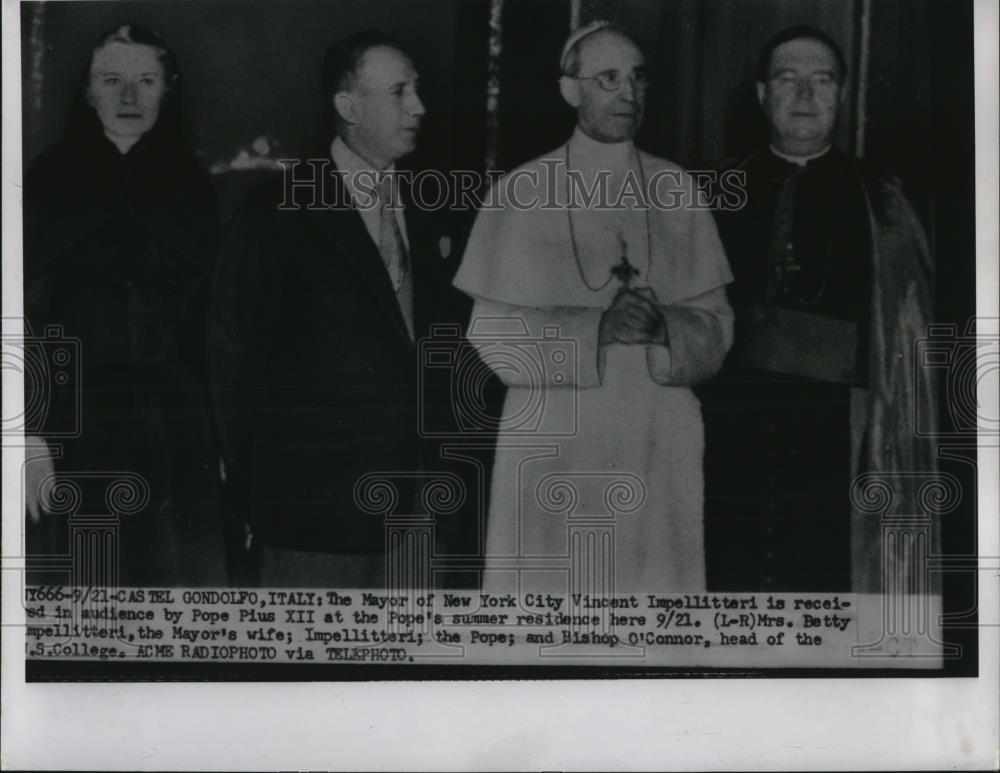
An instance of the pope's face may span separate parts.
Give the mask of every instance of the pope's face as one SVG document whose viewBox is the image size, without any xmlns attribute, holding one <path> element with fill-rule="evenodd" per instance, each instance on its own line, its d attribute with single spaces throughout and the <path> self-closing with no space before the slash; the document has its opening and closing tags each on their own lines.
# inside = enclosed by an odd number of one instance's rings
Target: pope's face
<svg viewBox="0 0 1000 773">
<path fill-rule="evenodd" d="M 377 47 L 366 51 L 358 68 L 354 85 L 350 91 L 356 112 L 354 136 L 359 147 L 358 151 L 371 163 L 381 168 L 414 150 L 425 109 L 418 93 L 418 74 L 409 58 L 395 48 Z"/>
<path fill-rule="evenodd" d="M 808 155 L 820 152 L 830 145 L 842 93 L 837 61 L 832 51 L 822 42 L 809 39 L 799 39 L 789 41 L 777 47 L 772 54 L 767 83 L 757 83 L 758 98 L 771 128 L 771 139 L 777 149 L 793 155 Z"/>
<path fill-rule="evenodd" d="M 95 51 L 90 69 L 87 96 L 88 103 L 94 108 L 107 136 L 118 144 L 130 145 L 151 129 L 157 121 L 162 101 L 167 91 L 164 69 L 154 48 L 146 45 L 112 42 Z"/>
<path fill-rule="evenodd" d="M 612 32 L 597 32 L 581 41 L 579 72 L 576 81 L 579 85 L 578 121 L 581 129 L 589 136 L 601 142 L 620 142 L 633 139 L 641 126 L 644 111 L 646 91 L 645 61 L 641 52 L 630 40 Z M 618 85 L 616 90 L 606 90 L 601 83 Z"/>
</svg>

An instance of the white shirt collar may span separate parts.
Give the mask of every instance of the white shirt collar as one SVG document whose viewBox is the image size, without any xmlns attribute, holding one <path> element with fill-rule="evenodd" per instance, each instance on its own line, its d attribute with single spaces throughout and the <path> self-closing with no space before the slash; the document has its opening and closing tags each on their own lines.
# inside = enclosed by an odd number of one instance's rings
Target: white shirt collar
<svg viewBox="0 0 1000 773">
<path fill-rule="evenodd" d="M 343 174 L 348 188 L 357 205 L 367 207 L 375 205 L 372 196 L 373 190 L 377 189 L 377 184 L 384 175 L 395 173 L 395 163 L 390 164 L 385 170 L 378 172 L 367 162 L 359 156 L 338 135 L 332 142 L 330 150 L 331 157 L 338 171 Z"/>
</svg>

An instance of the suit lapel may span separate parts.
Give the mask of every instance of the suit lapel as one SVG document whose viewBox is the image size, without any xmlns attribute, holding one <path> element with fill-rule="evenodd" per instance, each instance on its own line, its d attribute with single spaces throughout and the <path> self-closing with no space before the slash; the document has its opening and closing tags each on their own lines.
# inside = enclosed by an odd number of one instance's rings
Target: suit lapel
<svg viewBox="0 0 1000 773">
<path fill-rule="evenodd" d="M 409 348 L 413 347 L 395 293 L 381 257 L 349 195 L 344 189 L 340 174 L 333 171 L 331 184 L 337 189 L 334 202 L 351 202 L 351 206 L 310 208 L 308 212 L 323 233 L 337 246 L 339 251 L 362 278 L 379 307 L 402 341 Z"/>
</svg>

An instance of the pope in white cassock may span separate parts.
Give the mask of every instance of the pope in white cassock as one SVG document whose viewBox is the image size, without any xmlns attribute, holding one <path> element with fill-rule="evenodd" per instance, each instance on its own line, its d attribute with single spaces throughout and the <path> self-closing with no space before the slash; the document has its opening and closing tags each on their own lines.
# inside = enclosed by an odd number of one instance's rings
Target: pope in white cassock
<svg viewBox="0 0 1000 773">
<path fill-rule="evenodd" d="M 717 373 L 732 342 L 732 316 L 723 287 L 733 279 L 710 212 L 699 206 L 693 181 L 675 164 L 640 151 L 632 144 L 643 117 L 647 83 L 644 56 L 627 32 L 607 22 L 596 22 L 573 33 L 562 50 L 560 89 L 564 100 L 578 112 L 578 125 L 566 144 L 508 174 L 493 187 L 493 199 L 479 213 L 454 284 L 476 301 L 468 338 L 508 387 L 497 447 L 486 532 L 485 589 L 525 593 L 541 591 L 603 594 L 644 591 L 697 591 L 705 588 L 702 464 L 704 445 L 700 406 L 690 387 Z M 517 368 L 498 353 L 503 333 L 520 329 L 541 342 L 557 328 L 557 339 L 575 344 L 576 362 L 559 368 L 547 360 L 553 340 L 529 351 L 541 352 L 538 368 Z M 540 406 L 543 415 L 526 430 L 525 406 Z M 583 522 L 601 527 L 588 533 L 570 527 Z"/>
</svg>

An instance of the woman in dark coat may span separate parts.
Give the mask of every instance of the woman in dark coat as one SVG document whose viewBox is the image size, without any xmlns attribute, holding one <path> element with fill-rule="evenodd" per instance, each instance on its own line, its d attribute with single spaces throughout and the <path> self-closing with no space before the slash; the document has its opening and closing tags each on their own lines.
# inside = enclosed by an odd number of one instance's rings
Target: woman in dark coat
<svg viewBox="0 0 1000 773">
<path fill-rule="evenodd" d="M 63 138 L 34 162 L 25 177 L 24 202 L 25 311 L 32 333 L 39 338 L 58 325 L 61 337 L 79 339 L 79 357 L 66 384 L 49 383 L 40 437 L 31 439 L 36 455 L 47 451 L 58 483 L 74 486 L 82 493 L 77 507 L 66 508 L 57 488 L 42 486 L 40 498 L 29 488 L 29 551 L 66 556 L 71 544 L 67 509 L 82 515 L 121 513 L 116 541 L 119 585 L 223 585 L 225 577 L 217 491 L 219 471 L 205 385 L 205 315 L 218 239 L 217 207 L 211 181 L 182 141 L 178 117 L 179 73 L 175 57 L 158 35 L 139 25 L 121 25 L 100 38 L 91 55 L 79 101 Z M 113 580 L 113 574 L 97 566 L 81 568 L 77 551 L 73 564 L 76 582 Z M 118 509 L 107 493 L 122 472 L 128 481 Z M 44 457 L 34 469 L 46 469 Z"/>
</svg>

